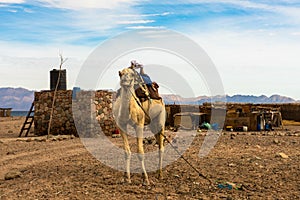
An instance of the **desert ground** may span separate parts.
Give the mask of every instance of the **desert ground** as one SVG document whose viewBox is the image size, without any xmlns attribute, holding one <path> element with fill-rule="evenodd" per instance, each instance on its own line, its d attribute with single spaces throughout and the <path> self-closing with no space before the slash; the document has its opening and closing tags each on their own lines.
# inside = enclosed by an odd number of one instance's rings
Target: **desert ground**
<svg viewBox="0 0 300 200">
<path fill-rule="evenodd" d="M 267 132 L 223 132 L 214 148 L 209 155 L 203 158 L 198 157 L 199 148 L 204 140 L 205 132 L 198 132 L 194 131 L 195 137 L 192 144 L 184 154 L 184 157 L 204 175 L 211 181 L 206 180 L 200 176 L 181 158 L 167 166 L 163 170 L 164 176 L 163 180 L 158 179 L 155 172 L 148 173 L 151 184 L 147 186 L 142 185 L 142 176 L 138 174 L 132 174 L 132 184 L 124 183 L 124 173 L 113 169 L 103 164 L 95 158 L 86 149 L 79 138 L 69 136 L 35 137 L 31 134 L 26 138 L 17 138 L 25 117 L 10 117 L 0 119 L 0 200 L 13 199 L 300 199 L 300 128 L 299 123 L 287 123 L 286 130 Z M 157 149 L 155 142 L 147 142 L 143 145 L 148 152 Z M 168 131 L 166 133 L 172 141 L 172 136 L 184 137 L 184 131 L 174 132 Z M 122 146 L 122 138 L 109 138 L 116 144 Z M 133 137 L 130 141 L 134 150 L 135 141 Z"/>
</svg>

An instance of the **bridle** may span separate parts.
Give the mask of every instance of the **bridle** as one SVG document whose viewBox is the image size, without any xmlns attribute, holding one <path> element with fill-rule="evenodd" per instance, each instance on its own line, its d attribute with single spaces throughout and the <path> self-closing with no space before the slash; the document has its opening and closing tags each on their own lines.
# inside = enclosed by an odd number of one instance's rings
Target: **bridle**
<svg viewBox="0 0 300 200">
<path fill-rule="evenodd" d="M 147 87 L 139 73 L 133 68 L 131 67 L 129 67 L 129 69 L 133 70 L 134 76 L 133 80 L 131 81 L 134 81 L 134 86 L 136 86 L 136 85 L 142 89 L 145 94 L 146 94 L 148 98 L 150 103 L 151 103 L 151 101 Z M 129 89 L 130 92 L 132 96 L 138 105 L 143 111 L 145 115 L 150 121 L 151 123 L 151 119 L 150 117 L 146 111 L 143 107 L 140 101 L 136 95 L 134 90 L 133 92 L 132 89 Z"/>
</svg>

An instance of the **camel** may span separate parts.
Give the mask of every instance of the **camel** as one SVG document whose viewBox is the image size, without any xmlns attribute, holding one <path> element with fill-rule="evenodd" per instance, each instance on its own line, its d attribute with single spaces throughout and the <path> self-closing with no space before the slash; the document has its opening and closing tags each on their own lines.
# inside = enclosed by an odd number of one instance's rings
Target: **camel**
<svg viewBox="0 0 300 200">
<path fill-rule="evenodd" d="M 119 71 L 120 81 L 120 94 L 117 98 L 113 106 L 113 112 L 115 119 L 117 125 L 123 140 L 124 144 L 126 167 L 125 178 L 129 184 L 131 183 L 130 174 L 130 166 L 131 152 L 128 140 L 127 125 L 131 125 L 135 130 L 137 140 L 138 152 L 138 158 L 141 162 L 141 168 L 142 166 L 144 184 L 149 186 L 149 181 L 145 166 L 144 159 L 143 135 L 143 131 L 145 123 L 148 123 L 151 131 L 154 135 L 159 147 L 158 177 L 162 179 L 162 163 L 164 148 L 164 143 L 163 145 L 164 138 L 165 112 L 165 106 L 162 99 L 158 100 L 153 99 L 142 102 L 139 101 L 135 93 L 134 87 L 137 85 L 139 80 L 141 80 L 138 73 L 132 68 L 129 67 Z M 151 122 L 149 123 L 149 117 Z"/>
</svg>

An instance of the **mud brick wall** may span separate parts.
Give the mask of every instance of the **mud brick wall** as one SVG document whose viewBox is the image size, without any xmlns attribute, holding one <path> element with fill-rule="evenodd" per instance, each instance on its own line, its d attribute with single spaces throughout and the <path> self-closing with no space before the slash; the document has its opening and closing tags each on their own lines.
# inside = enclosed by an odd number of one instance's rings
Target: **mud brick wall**
<svg viewBox="0 0 300 200">
<path fill-rule="evenodd" d="M 112 100 L 114 93 L 107 91 L 80 91 L 76 93 L 76 97 L 72 104 L 72 90 L 59 90 L 57 92 L 50 134 L 54 135 L 63 134 L 68 134 L 79 135 L 85 137 L 90 137 L 98 134 L 102 130 L 106 135 L 110 135 L 116 128 L 112 113 Z M 35 130 L 35 135 L 46 135 L 48 128 L 54 91 L 43 91 L 41 92 L 35 92 L 35 98 L 34 102 L 35 108 L 34 118 Z M 73 111 L 75 115 L 75 119 L 73 117 Z M 74 121 L 76 119 L 76 128 Z"/>
<path fill-rule="evenodd" d="M 300 123 L 300 105 L 299 103 L 297 104 L 282 104 L 281 106 L 281 110 L 282 118 L 286 120 L 292 120 L 299 121 Z"/>
<path fill-rule="evenodd" d="M 166 125 L 169 126 L 174 126 L 174 118 L 173 116 L 178 113 L 183 112 L 199 112 L 200 110 L 199 106 L 197 105 L 165 105 L 166 109 L 167 116 L 166 117 Z"/>
</svg>

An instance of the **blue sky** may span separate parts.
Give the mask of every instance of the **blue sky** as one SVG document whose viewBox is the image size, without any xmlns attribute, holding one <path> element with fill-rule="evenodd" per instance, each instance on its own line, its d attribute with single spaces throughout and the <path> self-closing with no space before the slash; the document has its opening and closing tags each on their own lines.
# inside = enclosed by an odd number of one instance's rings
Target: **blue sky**
<svg viewBox="0 0 300 200">
<path fill-rule="evenodd" d="M 103 41 L 128 30 L 156 27 L 177 31 L 189 37 L 198 43 L 208 54 L 215 64 L 223 81 L 225 92 L 230 95 L 236 94 L 267 95 L 278 94 L 300 99 L 299 87 L 300 63 L 300 0 L 254 0 L 250 1 L 242 0 L 228 0 L 224 1 L 210 0 L 191 0 L 155 1 L 117 0 L 113 1 L 93 0 L 78 1 L 66 0 L 0 0 L 0 64 L 1 72 L 0 87 L 10 86 L 41 90 L 49 88 L 49 71 L 58 65 L 58 55 L 60 51 L 69 59 L 66 65 L 68 76 L 68 87 L 72 88 L 81 65 L 90 53 Z"/>
</svg>

